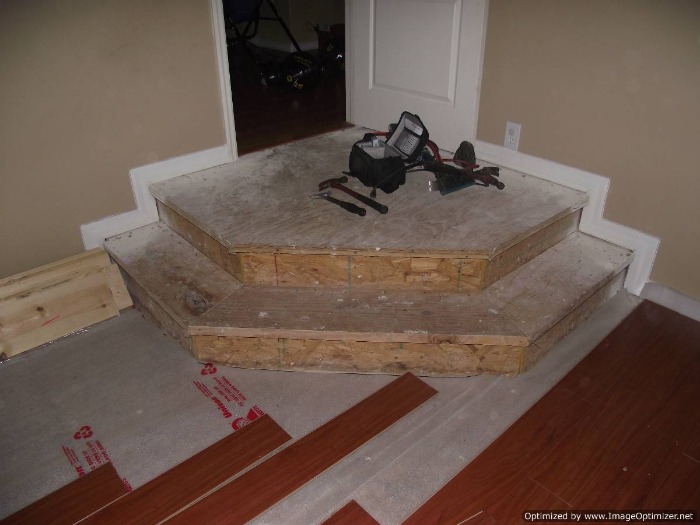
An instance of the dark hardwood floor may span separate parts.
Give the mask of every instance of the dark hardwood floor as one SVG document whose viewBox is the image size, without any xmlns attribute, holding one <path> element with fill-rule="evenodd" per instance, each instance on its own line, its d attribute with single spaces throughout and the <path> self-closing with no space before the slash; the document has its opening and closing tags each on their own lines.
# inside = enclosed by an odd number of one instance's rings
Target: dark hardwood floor
<svg viewBox="0 0 700 525">
<path fill-rule="evenodd" d="M 407 524 L 522 523 L 525 510 L 553 510 L 570 511 L 608 509 L 628 511 L 685 510 L 697 512 L 700 506 L 700 324 L 651 302 L 644 302 L 588 356 L 509 429 L 407 520 Z"/>
<path fill-rule="evenodd" d="M 339 129 L 348 125 L 345 120 L 345 81 L 343 73 L 337 70 L 329 70 L 322 75 L 320 83 L 313 90 L 305 92 L 289 92 L 281 86 L 263 86 L 261 82 L 261 67 L 255 63 L 241 45 L 229 45 L 228 50 L 237 144 L 239 155 L 307 137 Z M 263 64 L 283 59 L 284 54 L 252 48 L 259 63 Z"/>
</svg>

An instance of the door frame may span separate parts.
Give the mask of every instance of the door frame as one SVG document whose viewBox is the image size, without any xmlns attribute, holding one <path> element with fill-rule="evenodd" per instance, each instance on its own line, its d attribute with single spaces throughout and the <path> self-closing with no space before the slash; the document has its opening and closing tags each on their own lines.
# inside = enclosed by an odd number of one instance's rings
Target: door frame
<svg viewBox="0 0 700 525">
<path fill-rule="evenodd" d="M 225 27 L 225 20 L 222 0 L 210 0 L 210 7 L 212 22 L 212 29 L 216 54 L 217 68 L 219 84 L 219 91 L 221 99 L 222 115 L 226 139 L 226 144 L 229 154 L 229 158 L 228 162 L 233 162 L 238 158 L 238 154 L 236 138 L 235 121 L 233 109 L 231 85 L 230 79 L 226 32 Z"/>
</svg>

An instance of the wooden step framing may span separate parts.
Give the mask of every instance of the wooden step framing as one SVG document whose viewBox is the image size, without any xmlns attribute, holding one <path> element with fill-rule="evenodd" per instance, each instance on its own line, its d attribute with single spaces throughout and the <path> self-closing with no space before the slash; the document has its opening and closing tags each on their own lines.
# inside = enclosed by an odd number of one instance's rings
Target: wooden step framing
<svg viewBox="0 0 700 525">
<path fill-rule="evenodd" d="M 536 233 L 510 245 L 493 255 L 486 253 L 465 253 L 457 251 L 435 251 L 423 253 L 368 249 L 340 249 L 328 250 L 263 246 L 247 246 L 227 247 L 165 204 L 158 202 L 158 210 L 162 221 L 242 283 L 249 285 L 288 286 L 327 286 L 353 288 L 370 287 L 377 289 L 412 289 L 452 292 L 476 293 L 565 238 L 578 229 L 581 209 L 571 211 L 547 224 L 543 224 Z"/>
<path fill-rule="evenodd" d="M 406 371 L 428 376 L 462 376 L 482 373 L 517 374 L 527 369 L 564 335 L 621 287 L 630 256 L 629 251 L 577 232 L 510 273 L 480 294 L 473 295 L 427 291 L 385 290 L 244 286 L 165 226 L 158 223 L 109 240 L 106 247 L 129 276 L 128 285 L 137 301 L 201 360 L 248 368 L 402 374 Z"/>
<path fill-rule="evenodd" d="M 161 220 L 244 285 L 287 286 L 326 286 L 352 288 L 401 289 L 467 293 L 477 293 L 577 230 L 581 210 L 588 201 L 585 193 L 502 168 L 500 172 L 507 189 L 476 187 L 444 196 L 428 191 L 428 181 L 434 176 L 427 172 L 410 173 L 400 190 L 390 194 L 380 193 L 377 198 L 391 210 L 383 216 L 370 209 L 365 217 L 358 217 L 326 202 L 308 198 L 321 181 L 344 171 L 352 144 L 368 130 L 352 128 L 244 156 L 234 163 L 154 184 L 149 188 L 156 199 Z M 351 176 L 348 186 L 360 193 L 368 193 L 368 189 Z M 352 200 L 348 195 L 336 190 L 337 197 Z"/>
</svg>

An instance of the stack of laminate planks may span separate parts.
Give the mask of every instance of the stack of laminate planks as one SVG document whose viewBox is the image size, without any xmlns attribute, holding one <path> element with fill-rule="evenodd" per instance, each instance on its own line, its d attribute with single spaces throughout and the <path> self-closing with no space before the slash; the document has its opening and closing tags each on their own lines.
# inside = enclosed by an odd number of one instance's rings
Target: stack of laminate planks
<svg viewBox="0 0 700 525">
<path fill-rule="evenodd" d="M 126 495 L 119 477 L 111 464 L 98 468 L 67 486 L 1 521 L 0 525 L 16 525 L 33 523 L 143 525 L 191 523 L 222 524 L 243 524 L 254 518 L 334 465 L 385 430 L 435 395 L 437 391 L 408 372 L 298 440 L 290 443 L 291 437 L 267 415 L 258 419 Z M 334 518 L 336 523 L 344 523 L 353 516 L 371 519 L 358 505 L 350 503 Z"/>
</svg>

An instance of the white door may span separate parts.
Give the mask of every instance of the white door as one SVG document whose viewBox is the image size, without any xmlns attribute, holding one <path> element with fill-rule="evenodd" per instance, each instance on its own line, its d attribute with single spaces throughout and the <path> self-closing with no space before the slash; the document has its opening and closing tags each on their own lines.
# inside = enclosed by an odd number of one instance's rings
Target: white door
<svg viewBox="0 0 700 525">
<path fill-rule="evenodd" d="M 444 149 L 454 151 L 462 140 L 475 141 L 487 14 L 488 0 L 346 0 L 347 98 L 347 118 L 351 123 L 377 130 L 386 130 L 389 124 L 397 121 L 403 110 L 417 114 L 428 128 L 431 139 Z"/>
</svg>

